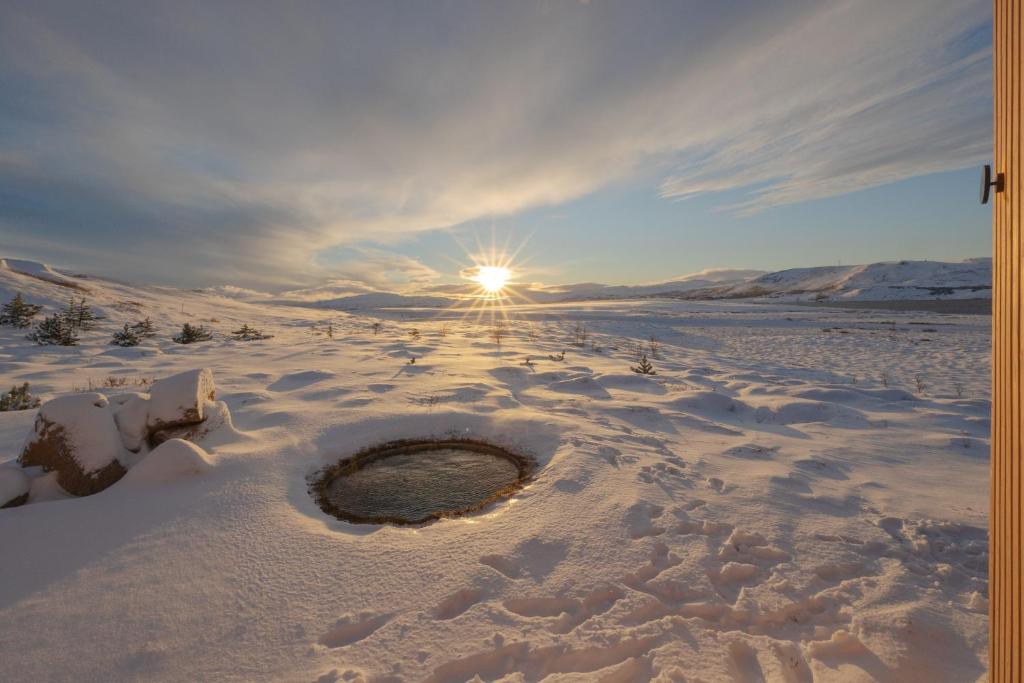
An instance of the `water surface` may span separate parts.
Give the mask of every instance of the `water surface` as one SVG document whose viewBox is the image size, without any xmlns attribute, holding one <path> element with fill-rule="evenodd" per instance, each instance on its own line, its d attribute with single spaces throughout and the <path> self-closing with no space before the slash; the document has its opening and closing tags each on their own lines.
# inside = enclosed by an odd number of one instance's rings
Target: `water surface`
<svg viewBox="0 0 1024 683">
<path fill-rule="evenodd" d="M 373 461 L 350 473 L 339 476 L 328 483 L 324 492 L 327 499 L 338 511 L 355 518 L 388 518 L 411 522 L 423 521 L 438 513 L 461 511 L 481 504 L 519 481 L 519 471 L 516 463 L 505 457 L 455 448 L 446 448 L 389 456 Z"/>
</svg>

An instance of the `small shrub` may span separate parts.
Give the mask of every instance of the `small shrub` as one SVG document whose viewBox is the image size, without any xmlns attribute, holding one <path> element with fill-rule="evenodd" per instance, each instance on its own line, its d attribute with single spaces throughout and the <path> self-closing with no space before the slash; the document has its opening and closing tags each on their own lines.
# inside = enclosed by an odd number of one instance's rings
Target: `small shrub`
<svg viewBox="0 0 1024 683">
<path fill-rule="evenodd" d="M 577 323 L 572 330 L 572 344 L 575 346 L 582 347 L 585 345 L 589 335 L 585 325 Z"/>
<path fill-rule="evenodd" d="M 490 332 L 490 336 L 496 345 L 500 346 L 502 339 L 506 336 L 506 332 L 505 328 L 503 324 L 499 323 L 500 324 L 495 325 Z"/>
<path fill-rule="evenodd" d="M 420 331 L 416 328 L 414 328 L 409 331 L 409 335 L 412 341 L 417 341 L 420 339 Z"/>
<path fill-rule="evenodd" d="M 382 323 L 378 322 L 374 322 L 371 327 L 373 331 L 374 335 L 375 335 L 379 334 L 383 327 Z"/>
<path fill-rule="evenodd" d="M 646 354 L 643 354 L 640 360 L 636 366 L 631 366 L 630 369 L 637 374 L 650 375 L 658 374 L 654 371 L 653 367 L 649 361 Z"/>
<path fill-rule="evenodd" d="M 648 347 L 650 352 L 650 356 L 655 359 L 659 358 L 660 343 L 657 337 L 653 335 L 651 335 L 648 340 Z"/>
<path fill-rule="evenodd" d="M 13 326 L 19 328 L 26 328 L 30 326 L 34 317 L 41 311 L 42 306 L 25 303 L 20 292 L 15 294 L 14 298 L 0 308 L 0 324 Z"/>
<path fill-rule="evenodd" d="M 172 337 L 173 341 L 180 344 L 187 344 L 212 340 L 212 333 L 203 326 L 193 326 L 189 323 L 184 323 L 180 333 Z"/>
<path fill-rule="evenodd" d="M 241 328 L 232 332 L 233 339 L 240 341 L 249 341 L 266 339 L 271 338 L 271 335 L 266 335 L 262 333 L 262 331 L 251 327 L 244 323 Z M 333 329 L 328 333 L 333 339 Z"/>
<path fill-rule="evenodd" d="M 439 329 L 439 336 L 443 338 L 447 337 L 447 336 L 449 332 L 449 327 L 446 325 L 442 325 Z"/>
<path fill-rule="evenodd" d="M 0 412 L 27 410 L 38 407 L 42 401 L 31 395 L 29 382 L 25 382 L 20 386 L 13 386 L 10 391 L 4 394 L 0 395 Z"/>
<path fill-rule="evenodd" d="M 329 322 L 329 323 L 325 331 L 328 338 L 332 340 L 334 339 L 334 329 L 333 322 Z M 260 338 L 265 338 L 264 336 Z"/>
<path fill-rule="evenodd" d="M 562 350 L 559 354 L 555 355 L 548 355 L 549 359 L 553 361 L 560 362 L 564 361 L 565 357 L 565 350 Z"/>
<path fill-rule="evenodd" d="M 66 308 L 65 314 L 68 320 L 74 329 L 86 331 L 91 329 L 96 318 L 95 314 L 87 303 L 84 297 L 76 300 L 72 296 Z"/>
<path fill-rule="evenodd" d="M 141 340 L 139 335 L 129 324 L 125 323 L 122 330 L 114 333 L 112 339 L 111 343 L 123 347 L 133 347 L 138 345 Z"/>
<path fill-rule="evenodd" d="M 70 346 L 77 345 L 79 340 L 76 329 L 63 311 L 47 317 L 38 324 L 36 329 L 26 337 L 40 345 L 51 345 Z"/>
<path fill-rule="evenodd" d="M 958 399 L 962 399 L 964 397 L 965 389 L 964 385 L 958 382 L 953 384 L 956 395 Z"/>
<path fill-rule="evenodd" d="M 529 368 L 534 368 L 536 364 L 532 361 L 530 357 L 528 356 L 522 364 L 523 365 Z"/>
<path fill-rule="evenodd" d="M 923 394 L 926 388 L 926 384 L 922 375 L 915 375 L 915 382 L 918 394 Z"/>
<path fill-rule="evenodd" d="M 884 387 L 887 388 L 889 387 L 891 381 L 891 377 L 887 371 L 883 371 L 880 376 L 880 379 Z"/>
<path fill-rule="evenodd" d="M 412 358 L 411 356 L 407 363 L 409 365 L 414 365 L 416 362 L 416 358 L 413 356 Z"/>
<path fill-rule="evenodd" d="M 155 336 L 155 332 L 153 324 L 150 318 L 146 317 L 145 319 L 132 325 L 132 331 L 141 339 L 151 338 Z"/>
</svg>

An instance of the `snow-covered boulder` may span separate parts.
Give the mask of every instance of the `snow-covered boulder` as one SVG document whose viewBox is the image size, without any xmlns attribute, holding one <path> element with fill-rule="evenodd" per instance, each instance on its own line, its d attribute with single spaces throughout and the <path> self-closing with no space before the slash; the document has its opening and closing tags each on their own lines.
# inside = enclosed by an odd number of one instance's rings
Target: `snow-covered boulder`
<svg viewBox="0 0 1024 683">
<path fill-rule="evenodd" d="M 27 502 L 31 485 L 31 479 L 21 468 L 13 467 L 0 467 L 0 508 L 16 507 Z"/>
<path fill-rule="evenodd" d="M 129 471 L 119 486 L 139 484 L 160 484 L 181 477 L 199 474 L 211 468 L 210 457 L 205 450 L 195 444 L 181 439 L 173 438 L 161 444 L 149 453 Z"/>
<path fill-rule="evenodd" d="M 138 453 L 146 443 L 149 431 L 148 424 L 149 406 L 151 402 L 149 396 L 135 393 L 114 397 L 110 400 L 118 404 L 114 410 L 115 421 L 121 436 L 124 447 L 133 452 Z"/>
<path fill-rule="evenodd" d="M 154 382 L 150 391 L 147 426 L 150 432 L 176 427 L 201 423 L 205 418 L 205 403 L 215 401 L 215 386 L 212 371 L 206 368 L 180 373 Z"/>
<path fill-rule="evenodd" d="M 58 484 L 70 494 L 81 496 L 94 494 L 110 486 L 126 473 L 120 461 L 124 449 L 108 399 L 100 393 L 83 393 L 57 398 L 43 404 L 36 416 L 34 427 L 19 458 L 22 467 L 39 466 L 45 471 L 56 471 Z"/>
<path fill-rule="evenodd" d="M 215 401 L 204 405 L 204 421 L 197 424 L 185 425 L 152 431 L 147 438 L 150 446 L 157 446 L 171 439 L 182 439 L 190 441 L 201 441 L 216 432 L 224 436 L 236 433 L 232 423 L 231 415 L 226 403 L 222 401 Z"/>
</svg>

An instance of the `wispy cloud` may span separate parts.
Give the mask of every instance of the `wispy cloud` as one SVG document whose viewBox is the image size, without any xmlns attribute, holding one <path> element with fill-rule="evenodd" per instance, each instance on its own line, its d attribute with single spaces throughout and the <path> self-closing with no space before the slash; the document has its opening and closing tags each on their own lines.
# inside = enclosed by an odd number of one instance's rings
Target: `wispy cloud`
<svg viewBox="0 0 1024 683">
<path fill-rule="evenodd" d="M 408 234 L 565 202 L 627 177 L 646 177 L 668 199 L 722 191 L 724 208 L 749 212 L 975 163 L 990 146 L 987 3 L 976 0 L 714 2 L 556 3 L 541 1 L 519 3 L 359 3 L 289 6 L 278 3 L 144 3 L 6 2 L 0 10 L 0 226 L 4 246 L 77 255 L 74 262 L 128 276 L 284 288 L 326 277 L 388 290 L 431 281 L 433 275 L 407 262 L 391 271 L 369 250 L 345 265 L 317 258 L 337 245 L 385 242 Z"/>
</svg>

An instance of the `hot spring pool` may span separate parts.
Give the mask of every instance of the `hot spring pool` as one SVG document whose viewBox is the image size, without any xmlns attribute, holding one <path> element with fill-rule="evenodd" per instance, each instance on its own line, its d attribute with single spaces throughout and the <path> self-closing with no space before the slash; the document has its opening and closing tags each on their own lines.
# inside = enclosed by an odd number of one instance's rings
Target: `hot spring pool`
<svg viewBox="0 0 1024 683">
<path fill-rule="evenodd" d="M 340 519 L 364 523 L 418 524 L 442 517 L 462 514 L 478 509 L 514 492 L 527 480 L 532 469 L 530 460 L 481 441 L 451 441 L 398 442 L 371 449 L 341 462 L 326 472 L 313 488 L 322 509 Z"/>
</svg>

